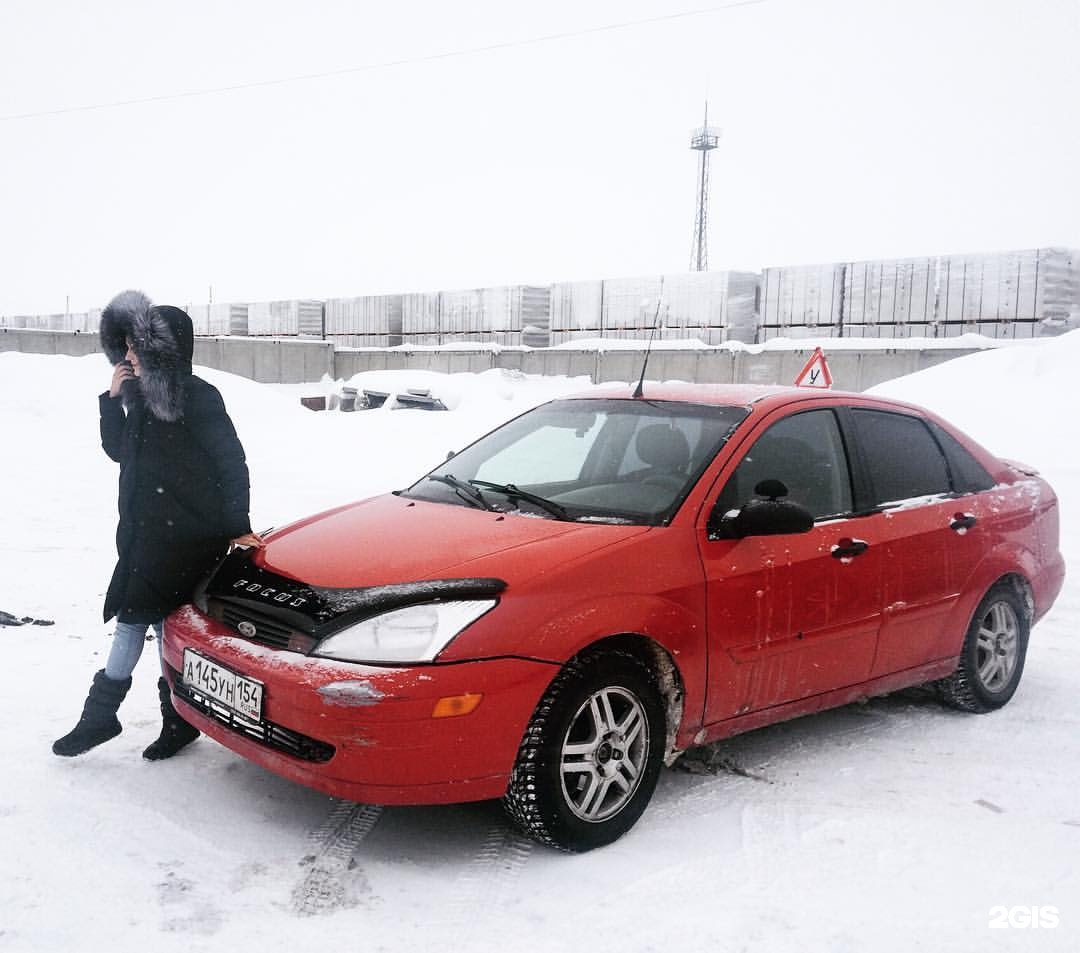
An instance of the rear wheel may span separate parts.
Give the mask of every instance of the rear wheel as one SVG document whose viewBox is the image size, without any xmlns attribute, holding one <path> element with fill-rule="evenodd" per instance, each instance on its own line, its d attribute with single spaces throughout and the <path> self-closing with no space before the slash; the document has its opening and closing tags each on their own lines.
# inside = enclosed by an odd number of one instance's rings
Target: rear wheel
<svg viewBox="0 0 1080 953">
<path fill-rule="evenodd" d="M 1010 700 L 1018 687 L 1024 666 L 1030 628 L 1027 612 L 1017 591 L 1007 584 L 998 584 L 989 591 L 978 607 L 968 629 L 957 670 L 938 684 L 943 698 L 952 707 L 971 712 L 984 713 L 1000 708 Z"/>
<path fill-rule="evenodd" d="M 560 672 L 538 705 L 521 744 L 504 803 L 508 815 L 522 831 L 535 840 L 569 851 L 584 851 L 613 842 L 637 821 L 651 797 L 659 774 L 666 734 L 662 698 L 650 670 L 634 656 L 623 652 L 610 652 L 573 660 Z"/>
</svg>

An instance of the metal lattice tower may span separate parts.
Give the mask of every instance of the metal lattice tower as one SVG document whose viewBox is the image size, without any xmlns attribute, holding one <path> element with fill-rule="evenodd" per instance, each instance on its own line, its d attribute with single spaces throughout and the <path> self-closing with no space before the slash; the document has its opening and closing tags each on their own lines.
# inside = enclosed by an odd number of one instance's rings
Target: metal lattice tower
<svg viewBox="0 0 1080 953">
<path fill-rule="evenodd" d="M 707 231 L 708 225 L 709 179 L 709 152 L 718 147 L 721 131 L 718 127 L 710 127 L 708 123 L 708 109 L 706 101 L 703 126 L 692 131 L 690 149 L 700 152 L 699 177 L 697 195 L 697 204 L 690 267 L 692 271 L 708 271 Z"/>
</svg>

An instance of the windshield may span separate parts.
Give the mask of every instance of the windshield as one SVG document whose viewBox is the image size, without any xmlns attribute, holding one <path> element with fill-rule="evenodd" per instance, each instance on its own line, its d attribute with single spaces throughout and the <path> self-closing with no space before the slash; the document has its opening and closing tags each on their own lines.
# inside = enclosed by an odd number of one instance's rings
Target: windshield
<svg viewBox="0 0 1080 953">
<path fill-rule="evenodd" d="M 698 478 L 747 412 L 746 408 L 709 406 L 683 402 L 624 399 L 578 399 L 553 401 L 516 418 L 456 454 L 401 494 L 406 497 L 559 520 L 660 525 L 670 520 Z"/>
</svg>

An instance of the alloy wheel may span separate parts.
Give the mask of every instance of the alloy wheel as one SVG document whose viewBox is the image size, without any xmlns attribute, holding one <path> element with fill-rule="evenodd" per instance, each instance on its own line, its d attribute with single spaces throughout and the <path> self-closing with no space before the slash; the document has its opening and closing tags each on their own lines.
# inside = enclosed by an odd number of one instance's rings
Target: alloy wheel
<svg viewBox="0 0 1080 953">
<path fill-rule="evenodd" d="M 601 822 L 615 815 L 629 803 L 641 780 L 650 750 L 649 723 L 643 704 L 634 693 L 622 687 L 608 686 L 591 693 L 571 721 L 561 748 L 560 765 L 563 792 L 567 806 L 575 816 L 587 822 Z"/>
<path fill-rule="evenodd" d="M 976 655 L 976 670 L 979 681 L 987 691 L 997 692 L 1009 683 L 1019 658 L 1019 640 L 1020 626 L 1014 611 L 1009 603 L 1002 600 L 994 602 L 983 617 L 977 636 Z"/>
</svg>

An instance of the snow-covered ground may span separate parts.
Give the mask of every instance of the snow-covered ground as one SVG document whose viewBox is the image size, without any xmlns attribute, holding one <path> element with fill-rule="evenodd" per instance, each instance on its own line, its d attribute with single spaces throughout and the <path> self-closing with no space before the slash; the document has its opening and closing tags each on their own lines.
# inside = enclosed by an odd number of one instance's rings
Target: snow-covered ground
<svg viewBox="0 0 1080 953">
<path fill-rule="evenodd" d="M 113 561 L 116 473 L 97 445 L 96 395 L 109 381 L 106 360 L 0 353 L 0 611 L 55 620 L 55 626 L 0 627 L 0 951 L 138 953 L 149 951 L 421 950 L 822 951 L 849 953 L 932 951 L 1073 951 L 1080 948 L 1080 640 L 1080 575 L 1072 574 L 1054 611 L 1035 629 L 1022 688 L 1009 706 L 990 716 L 959 715 L 915 691 L 760 730 L 695 753 L 663 775 L 653 803 L 633 832 L 609 848 L 574 857 L 537 847 L 507 831 L 495 804 L 383 810 L 340 802 L 274 777 L 204 738 L 170 762 L 144 763 L 139 752 L 156 735 L 155 658 L 147 652 L 122 711 L 123 735 L 79 759 L 59 760 L 48 747 L 75 722 L 91 673 L 102 665 L 110 641 L 99 610 Z M 515 374 L 364 376 L 350 383 L 372 387 L 432 386 L 453 409 L 448 414 L 406 410 L 319 414 L 300 409 L 297 396 L 320 388 L 277 388 L 206 370 L 222 392 L 248 452 L 253 478 L 253 522 L 261 529 L 333 504 L 403 485 L 489 427 L 554 395 L 587 387 L 588 380 L 526 378 Z M 1080 567 L 1080 448 L 1077 404 L 1080 331 L 1058 339 L 989 350 L 877 388 L 932 407 L 958 423 L 995 452 L 1037 465 L 1049 476 L 1062 499 L 1063 546 L 1071 566 Z M 996 909 L 1056 906 L 1058 926 L 1014 927 Z"/>
</svg>

